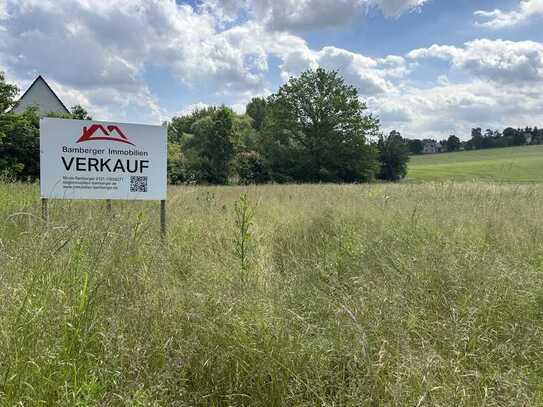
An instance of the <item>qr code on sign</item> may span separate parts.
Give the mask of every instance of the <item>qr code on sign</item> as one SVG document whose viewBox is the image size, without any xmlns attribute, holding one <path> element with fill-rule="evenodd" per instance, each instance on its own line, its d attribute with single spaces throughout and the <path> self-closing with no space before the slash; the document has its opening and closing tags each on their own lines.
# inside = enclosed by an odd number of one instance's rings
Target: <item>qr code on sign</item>
<svg viewBox="0 0 543 407">
<path fill-rule="evenodd" d="M 131 176 L 130 179 L 130 192 L 148 192 L 148 177 L 146 176 Z"/>
</svg>

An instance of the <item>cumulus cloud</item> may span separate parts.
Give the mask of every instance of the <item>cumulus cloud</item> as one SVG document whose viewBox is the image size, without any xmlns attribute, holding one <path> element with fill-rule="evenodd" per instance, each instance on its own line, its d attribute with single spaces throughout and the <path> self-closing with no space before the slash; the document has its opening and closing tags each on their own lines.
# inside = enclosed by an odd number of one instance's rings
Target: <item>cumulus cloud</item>
<svg viewBox="0 0 543 407">
<path fill-rule="evenodd" d="M 85 104 L 94 113 L 104 113 L 104 118 L 111 118 L 112 112 L 121 120 L 134 110 L 145 110 L 145 120 L 160 121 L 163 115 L 156 100 L 143 80 L 141 75 L 151 47 L 164 29 L 174 24 L 170 17 L 171 13 L 179 10 L 190 18 L 189 9 L 178 9 L 172 2 L 160 2 L 160 8 L 154 8 L 152 2 L 139 2 L 125 0 L 97 1 L 44 0 L 39 2 L 31 0 L 4 0 L 5 15 L 1 20 L 0 55 L 4 66 L 11 72 L 16 72 L 19 78 L 26 80 L 42 73 L 60 89 L 59 93 L 69 102 Z"/>
<path fill-rule="evenodd" d="M 543 0 L 521 0 L 520 3 L 516 9 L 509 11 L 504 11 L 500 9 L 496 9 L 491 11 L 480 10 L 475 12 L 474 15 L 480 20 L 476 22 L 476 25 L 493 29 L 499 29 L 516 26 L 528 20 L 534 16 L 543 14 Z"/>
<path fill-rule="evenodd" d="M 344 77 L 347 82 L 355 85 L 362 95 L 371 95 L 390 91 L 395 87 L 389 79 L 403 74 L 400 72 L 405 72 L 405 62 L 403 58 L 399 57 L 390 57 L 382 59 L 375 59 L 334 47 L 326 47 L 316 53 L 316 59 L 319 65 L 326 69 L 337 70 Z"/>
<path fill-rule="evenodd" d="M 382 123 L 388 127 L 392 127 L 409 123 L 410 125 L 413 120 L 413 113 L 410 107 L 402 104 L 399 100 L 390 99 L 370 99 L 370 106 L 372 110 L 379 118 Z"/>
<path fill-rule="evenodd" d="M 82 101 L 97 106 L 107 100 L 114 111 L 138 109 L 145 105 L 155 121 L 163 119 L 164 113 L 156 109 L 158 105 L 143 77 L 146 67 L 163 66 L 182 82 L 195 88 L 204 86 L 226 92 L 261 90 L 267 60 L 263 51 L 244 50 L 237 47 L 235 30 L 224 32 L 217 31 L 216 21 L 211 15 L 198 13 L 190 6 L 178 6 L 174 0 L 44 0 L 39 2 L 32 0 L 2 0 L 4 14 L 0 21 L 0 58 L 5 69 L 18 75 L 20 80 L 27 80 L 40 73 L 58 83 L 78 90 Z"/>
<path fill-rule="evenodd" d="M 268 59 L 271 55 L 279 60 L 279 67 L 282 79 L 286 81 L 289 77 L 297 75 L 307 69 L 313 69 L 320 66 L 324 68 L 338 71 L 364 95 L 371 95 L 388 91 L 393 87 L 392 81 L 407 74 L 408 68 L 405 59 L 399 56 L 390 56 L 378 59 L 372 58 L 340 48 L 330 46 L 317 50 L 311 49 L 304 39 L 287 32 L 268 31 L 263 26 L 253 23 L 248 23 L 221 33 L 228 43 L 236 44 L 237 49 L 242 55 L 251 56 L 255 72 L 262 74 L 268 70 Z"/>
<path fill-rule="evenodd" d="M 342 25 L 350 22 L 355 17 L 361 15 L 370 8 L 379 8 L 386 17 L 399 17 L 402 13 L 410 11 L 424 5 L 429 0 L 336 0 L 332 2 L 328 0 L 246 0 L 242 1 L 228 0 L 205 0 L 203 8 L 212 11 L 221 18 L 231 21 L 244 12 L 249 15 L 256 21 L 263 23 L 269 29 L 281 31 L 286 30 L 311 30 Z"/>
<path fill-rule="evenodd" d="M 402 13 L 413 10 L 423 5 L 429 1 L 427 0 L 373 0 L 369 3 L 380 8 L 387 17 L 399 17 Z"/>
<path fill-rule="evenodd" d="M 543 90 L 543 85 L 538 85 L 534 88 L 524 88 L 518 89 L 506 86 L 498 87 L 488 81 L 474 80 L 463 83 L 451 83 L 444 81 L 433 86 L 425 88 L 410 86 L 401 86 L 394 93 L 368 99 L 368 107 L 380 116 L 383 129 L 388 132 L 393 129 L 400 131 L 404 137 L 443 139 L 452 133 L 463 139 L 469 139 L 472 127 L 502 129 L 507 126 L 520 127 L 543 122 L 543 100 L 538 96 Z"/>
<path fill-rule="evenodd" d="M 277 30 L 307 29 L 327 27 L 339 25 L 349 21 L 361 10 L 364 0 L 336 0 L 332 7 L 328 0 L 248 0 L 249 11 L 259 20 L 265 22 L 268 27 Z"/>
<path fill-rule="evenodd" d="M 413 84 L 408 77 L 387 93 L 369 98 L 369 107 L 380 115 L 385 130 L 395 129 L 401 131 L 404 136 L 422 138 L 442 138 L 450 134 L 455 134 L 464 139 L 468 138 L 472 127 L 494 128 L 498 129 L 508 126 L 520 127 L 528 125 L 536 125 L 543 121 L 543 101 L 540 96 L 543 91 L 543 44 L 530 41 L 509 41 L 481 39 L 465 43 L 462 47 L 442 45 L 434 45 L 428 48 L 416 49 L 407 54 L 407 60 L 417 62 L 418 67 L 413 69 L 424 69 L 425 63 L 434 58 L 448 61 L 454 69 L 460 70 L 463 74 L 460 79 L 453 81 L 446 75 L 440 75 L 436 81 L 430 81 L 422 86 Z"/>
<path fill-rule="evenodd" d="M 199 102 L 187 105 L 180 111 L 178 115 L 187 115 L 199 110 L 202 110 L 210 107 L 210 105 L 203 102 Z"/>
<path fill-rule="evenodd" d="M 412 50 L 408 55 L 409 58 L 417 60 L 428 58 L 437 58 L 450 61 L 453 66 L 481 78 L 503 83 L 524 83 L 537 82 L 543 80 L 543 43 L 528 41 L 513 42 L 513 41 L 481 39 L 469 42 L 462 47 L 434 45 L 428 48 Z"/>
<path fill-rule="evenodd" d="M 361 95 L 366 96 L 389 92 L 394 88 L 394 80 L 404 76 L 408 73 L 408 68 L 404 58 L 397 56 L 391 56 L 379 59 L 371 58 L 358 53 L 354 53 L 337 47 L 327 46 L 318 51 L 314 51 L 303 47 L 299 48 L 294 52 L 289 52 L 283 57 L 284 62 L 281 66 L 284 81 L 291 76 L 297 75 L 306 69 L 319 67 L 337 71 L 345 78 L 346 82 L 356 87 Z"/>
<path fill-rule="evenodd" d="M 161 121 L 166 115 L 151 92 L 144 78 L 145 69 L 155 66 L 165 69 L 186 86 L 221 95 L 236 95 L 239 103 L 246 101 L 253 95 L 269 93 L 265 77 L 270 56 L 278 57 L 283 78 L 319 64 L 344 71 L 360 89 L 368 93 L 382 92 L 391 87 L 380 68 L 397 69 L 398 61 L 377 62 L 361 56 L 336 49 L 311 50 L 303 39 L 284 31 L 269 31 L 264 25 L 249 21 L 221 31 L 215 17 L 211 14 L 199 13 L 191 7 L 177 5 L 174 0 L 45 0 L 38 2 L 31 0 L 3 0 L 5 15 L 1 20 L 0 54 L 4 71 L 16 73 L 19 82 L 28 82 L 39 73 L 58 84 L 59 92 L 70 103 L 81 103 L 103 118 L 110 118 L 113 113 L 121 119 L 136 110 L 145 111 L 148 120 Z"/>
</svg>

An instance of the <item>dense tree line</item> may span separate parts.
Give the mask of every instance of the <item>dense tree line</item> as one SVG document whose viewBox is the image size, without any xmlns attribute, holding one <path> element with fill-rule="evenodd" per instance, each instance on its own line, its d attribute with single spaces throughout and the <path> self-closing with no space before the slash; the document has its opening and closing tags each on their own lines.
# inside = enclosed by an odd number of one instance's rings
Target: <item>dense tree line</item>
<svg viewBox="0 0 543 407">
<path fill-rule="evenodd" d="M 484 131 L 480 128 L 473 128 L 471 134 L 471 139 L 462 143 L 456 135 L 451 135 L 448 139 L 439 141 L 428 139 L 410 139 L 406 141 L 410 154 L 422 154 L 425 152 L 453 152 L 461 150 L 472 150 L 511 147 L 515 146 L 543 144 L 543 130 L 536 127 L 527 127 L 523 129 L 517 129 L 509 127 L 500 132 L 496 130 L 488 129 Z M 436 146 L 433 150 L 426 151 L 429 146 Z"/>
<path fill-rule="evenodd" d="M 365 182 L 377 179 L 396 181 L 404 177 L 407 171 L 409 146 L 399 135 L 393 134 L 385 137 L 380 132 L 379 121 L 367 112 L 366 104 L 360 99 L 356 88 L 347 84 L 337 72 L 320 69 L 303 72 L 299 77 L 292 78 L 275 93 L 266 98 L 253 98 L 247 107 L 246 114 L 240 115 L 225 106 L 208 107 L 172 119 L 168 124 L 168 175 L 170 183 L 200 183 L 209 184 L 286 182 Z M 11 113 L 17 91 L 14 86 L 6 84 L 3 75 L 0 79 L 0 97 L 2 101 L 0 117 L 0 173 L 26 180 L 36 179 L 39 175 L 39 117 L 37 111 L 30 109 L 22 114 Z M 65 118 L 90 119 L 86 111 L 80 106 L 75 106 Z"/>
<path fill-rule="evenodd" d="M 300 77 L 292 78 L 274 94 L 266 98 L 254 98 L 247 106 L 246 115 L 238 115 L 225 106 L 202 109 L 188 115 L 172 118 L 169 128 L 171 182 L 199 182 L 222 184 L 229 182 L 250 183 L 275 182 L 366 182 L 379 176 L 379 146 L 375 142 L 379 135 L 379 124 L 377 119 L 366 113 L 367 107 L 359 98 L 355 88 L 346 84 L 337 73 L 318 69 L 304 72 Z"/>
<path fill-rule="evenodd" d="M 487 129 L 483 132 L 481 128 L 472 129 L 471 139 L 465 143 L 465 149 L 469 150 L 495 148 L 499 148 L 517 146 L 543 144 L 543 129 L 527 127 L 523 129 L 517 129 L 509 127 L 500 132 L 491 129 Z"/>
</svg>

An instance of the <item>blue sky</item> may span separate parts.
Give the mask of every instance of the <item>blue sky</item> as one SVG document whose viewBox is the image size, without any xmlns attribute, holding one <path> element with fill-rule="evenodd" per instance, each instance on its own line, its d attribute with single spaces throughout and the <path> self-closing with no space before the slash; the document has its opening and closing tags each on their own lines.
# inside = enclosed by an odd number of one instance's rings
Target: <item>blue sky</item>
<svg viewBox="0 0 543 407">
<path fill-rule="evenodd" d="M 452 133 L 467 139 L 472 127 L 501 128 L 508 126 L 543 126 L 543 33 L 539 28 L 543 22 L 543 0 L 150 0 L 0 0 L 0 69 L 24 90 L 37 74 L 42 74 L 68 105 L 81 104 L 87 107 L 96 119 L 157 123 L 202 106 L 225 103 L 241 113 L 251 97 L 271 94 L 292 75 L 317 66 L 337 70 L 356 87 L 371 112 L 380 117 L 383 131 L 400 130 L 404 136 L 441 139 Z"/>
</svg>

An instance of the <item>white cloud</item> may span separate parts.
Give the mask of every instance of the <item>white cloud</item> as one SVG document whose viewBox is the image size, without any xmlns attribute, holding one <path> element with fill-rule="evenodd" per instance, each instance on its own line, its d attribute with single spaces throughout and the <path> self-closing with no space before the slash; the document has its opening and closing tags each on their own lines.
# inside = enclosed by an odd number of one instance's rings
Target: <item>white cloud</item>
<svg viewBox="0 0 543 407">
<path fill-rule="evenodd" d="M 405 58 L 397 56 L 390 56 L 380 59 L 371 58 L 339 48 L 328 46 L 318 50 L 311 49 L 303 39 L 297 36 L 284 32 L 269 31 L 260 25 L 253 23 L 248 23 L 221 33 L 228 43 L 236 44 L 237 50 L 246 57 L 251 56 L 253 67 L 258 75 L 263 75 L 268 69 L 267 59 L 271 56 L 275 57 L 280 61 L 279 66 L 282 78 L 285 82 L 291 76 L 296 76 L 306 69 L 315 68 L 319 66 L 339 71 L 346 79 L 350 83 L 357 87 L 362 95 L 370 95 L 389 91 L 393 86 L 391 80 L 404 76 L 408 71 Z"/>
<path fill-rule="evenodd" d="M 370 3 L 380 8 L 386 16 L 391 17 L 399 17 L 402 13 L 413 10 L 423 5 L 429 1 L 427 0 L 371 0 Z"/>
<path fill-rule="evenodd" d="M 327 27 L 340 25 L 349 21 L 362 10 L 363 0 L 336 0 L 332 7 L 328 0 L 249 0 L 248 5 L 251 12 L 258 20 L 265 22 L 268 27 L 277 30 L 307 29 Z"/>
<path fill-rule="evenodd" d="M 411 121 L 387 123 L 414 137 L 438 137 L 454 133 L 463 138 L 469 137 L 471 127 L 502 128 L 509 126 L 520 127 L 528 125 L 536 125 L 543 121 L 543 102 L 540 96 L 543 91 L 543 44 L 530 41 L 517 42 L 498 40 L 481 39 L 466 43 L 463 47 L 437 45 L 411 51 L 407 57 L 423 65 L 428 59 L 436 58 L 451 62 L 452 67 L 461 71 L 466 78 L 455 82 L 445 75 L 440 75 L 437 81 L 428 87 L 414 87 L 407 82 L 399 86 L 397 94 L 389 93 L 386 100 L 380 99 L 373 100 L 376 107 L 389 105 L 393 99 L 395 105 L 409 107 Z"/>
<path fill-rule="evenodd" d="M 413 120 L 413 111 L 407 106 L 401 104 L 400 100 L 395 101 L 394 99 L 383 98 L 381 99 L 370 99 L 372 110 L 380 119 L 383 124 L 389 127 L 393 127 L 405 123 L 411 123 Z"/>
<path fill-rule="evenodd" d="M 298 0 L 205 0 L 203 8 L 211 11 L 226 21 L 231 21 L 244 12 L 249 15 L 255 20 L 263 24 L 269 29 L 281 31 L 286 30 L 312 30 L 343 25 L 352 21 L 355 17 L 363 15 L 367 9 L 374 7 L 380 9 L 386 17 L 398 17 L 403 13 L 416 9 L 430 0 Z"/>
<path fill-rule="evenodd" d="M 508 126 L 521 127 L 528 125 L 536 125 L 543 121 L 543 101 L 539 96 L 543 90 L 543 85 L 539 85 L 535 88 L 498 87 L 487 81 L 475 80 L 464 83 L 450 83 L 444 82 L 428 88 L 422 88 L 410 86 L 401 86 L 394 92 L 385 96 L 373 97 L 368 100 L 370 109 L 378 113 L 382 120 L 383 130 L 387 132 L 393 129 L 399 130 L 404 136 L 412 138 L 444 138 L 451 134 L 455 134 L 463 139 L 469 139 L 471 128 L 476 127 L 502 129 Z"/>
<path fill-rule="evenodd" d="M 269 93 L 269 86 L 266 78 L 270 56 L 278 59 L 281 76 L 284 80 L 308 68 L 319 66 L 338 70 L 366 96 L 389 91 L 393 86 L 391 81 L 405 74 L 405 61 L 400 56 L 374 59 L 334 47 L 326 47 L 320 50 L 310 49 L 305 40 L 284 30 L 269 30 L 271 26 L 278 29 L 306 26 L 323 26 L 338 24 L 355 15 L 359 9 L 370 5 L 382 8 L 387 15 L 394 15 L 422 4 L 425 0 L 338 0 L 331 8 L 329 0 L 270 0 L 222 1 L 210 0 L 198 9 L 168 0 L 1 0 L 3 15 L 0 19 L 0 57 L 5 70 L 16 74 L 18 81 L 24 82 L 41 73 L 59 85 L 59 93 L 74 103 L 82 103 L 101 116 L 126 117 L 137 111 L 145 111 L 144 117 L 156 121 L 162 121 L 166 115 L 152 93 L 144 76 L 147 68 L 159 67 L 196 91 L 207 92 L 242 103 L 250 99 L 251 95 Z M 253 20 L 237 23 L 227 28 L 244 9 Z"/>
<path fill-rule="evenodd" d="M 402 69 L 405 65 L 402 57 L 390 57 L 380 60 L 373 59 L 356 53 L 333 47 L 325 47 L 316 54 L 316 60 L 320 66 L 327 69 L 336 70 L 345 78 L 346 82 L 355 85 L 362 95 L 372 95 L 391 91 L 395 87 L 387 78 L 398 75 L 398 69 Z"/>
<path fill-rule="evenodd" d="M 498 9 L 490 11 L 479 10 L 474 13 L 481 21 L 477 21 L 476 25 L 493 29 L 500 29 L 515 26 L 524 22 L 534 16 L 543 14 L 543 0 L 521 0 L 517 8 L 509 12 Z"/>
<path fill-rule="evenodd" d="M 478 39 L 465 44 L 463 48 L 447 46 L 434 45 L 428 48 L 414 50 L 407 54 L 409 58 L 418 60 L 428 58 L 437 58 L 450 61 L 453 66 L 478 77 L 502 83 L 522 83 L 537 82 L 543 80 L 543 44 L 531 41 L 522 41 L 518 42 L 499 40 Z"/>
<path fill-rule="evenodd" d="M 143 77 L 146 68 L 154 66 L 164 67 L 182 82 L 195 88 L 207 87 L 218 92 L 259 91 L 263 86 L 263 72 L 267 70 L 265 53 L 238 49 L 234 32 L 218 32 L 212 15 L 196 13 L 190 6 L 178 6 L 174 0 L 42 0 L 2 0 L 6 14 L 0 21 L 0 57 L 6 70 L 16 73 L 21 80 L 29 79 L 39 73 L 66 87 L 78 90 L 71 93 L 72 99 L 78 96 L 81 103 L 89 103 L 89 107 L 109 105 L 104 111 L 114 111 L 121 116 L 130 114 L 134 110 L 146 110 L 148 116 L 159 122 L 164 116 Z"/>
<path fill-rule="evenodd" d="M 198 102 L 196 103 L 187 105 L 176 115 L 188 115 L 196 111 L 205 109 L 209 107 L 210 107 L 210 105 L 203 102 Z"/>
<path fill-rule="evenodd" d="M 316 51 L 303 47 L 298 48 L 296 52 L 289 52 L 283 58 L 284 62 L 281 66 L 285 81 L 290 76 L 294 76 L 309 68 L 315 68 L 319 66 L 329 70 L 336 70 L 345 78 L 346 82 L 356 87 L 361 95 L 373 95 L 390 91 L 394 88 L 393 80 L 404 76 L 409 72 L 404 58 L 397 56 L 391 56 L 380 59 L 375 59 L 339 48 L 329 46 Z"/>
</svg>

